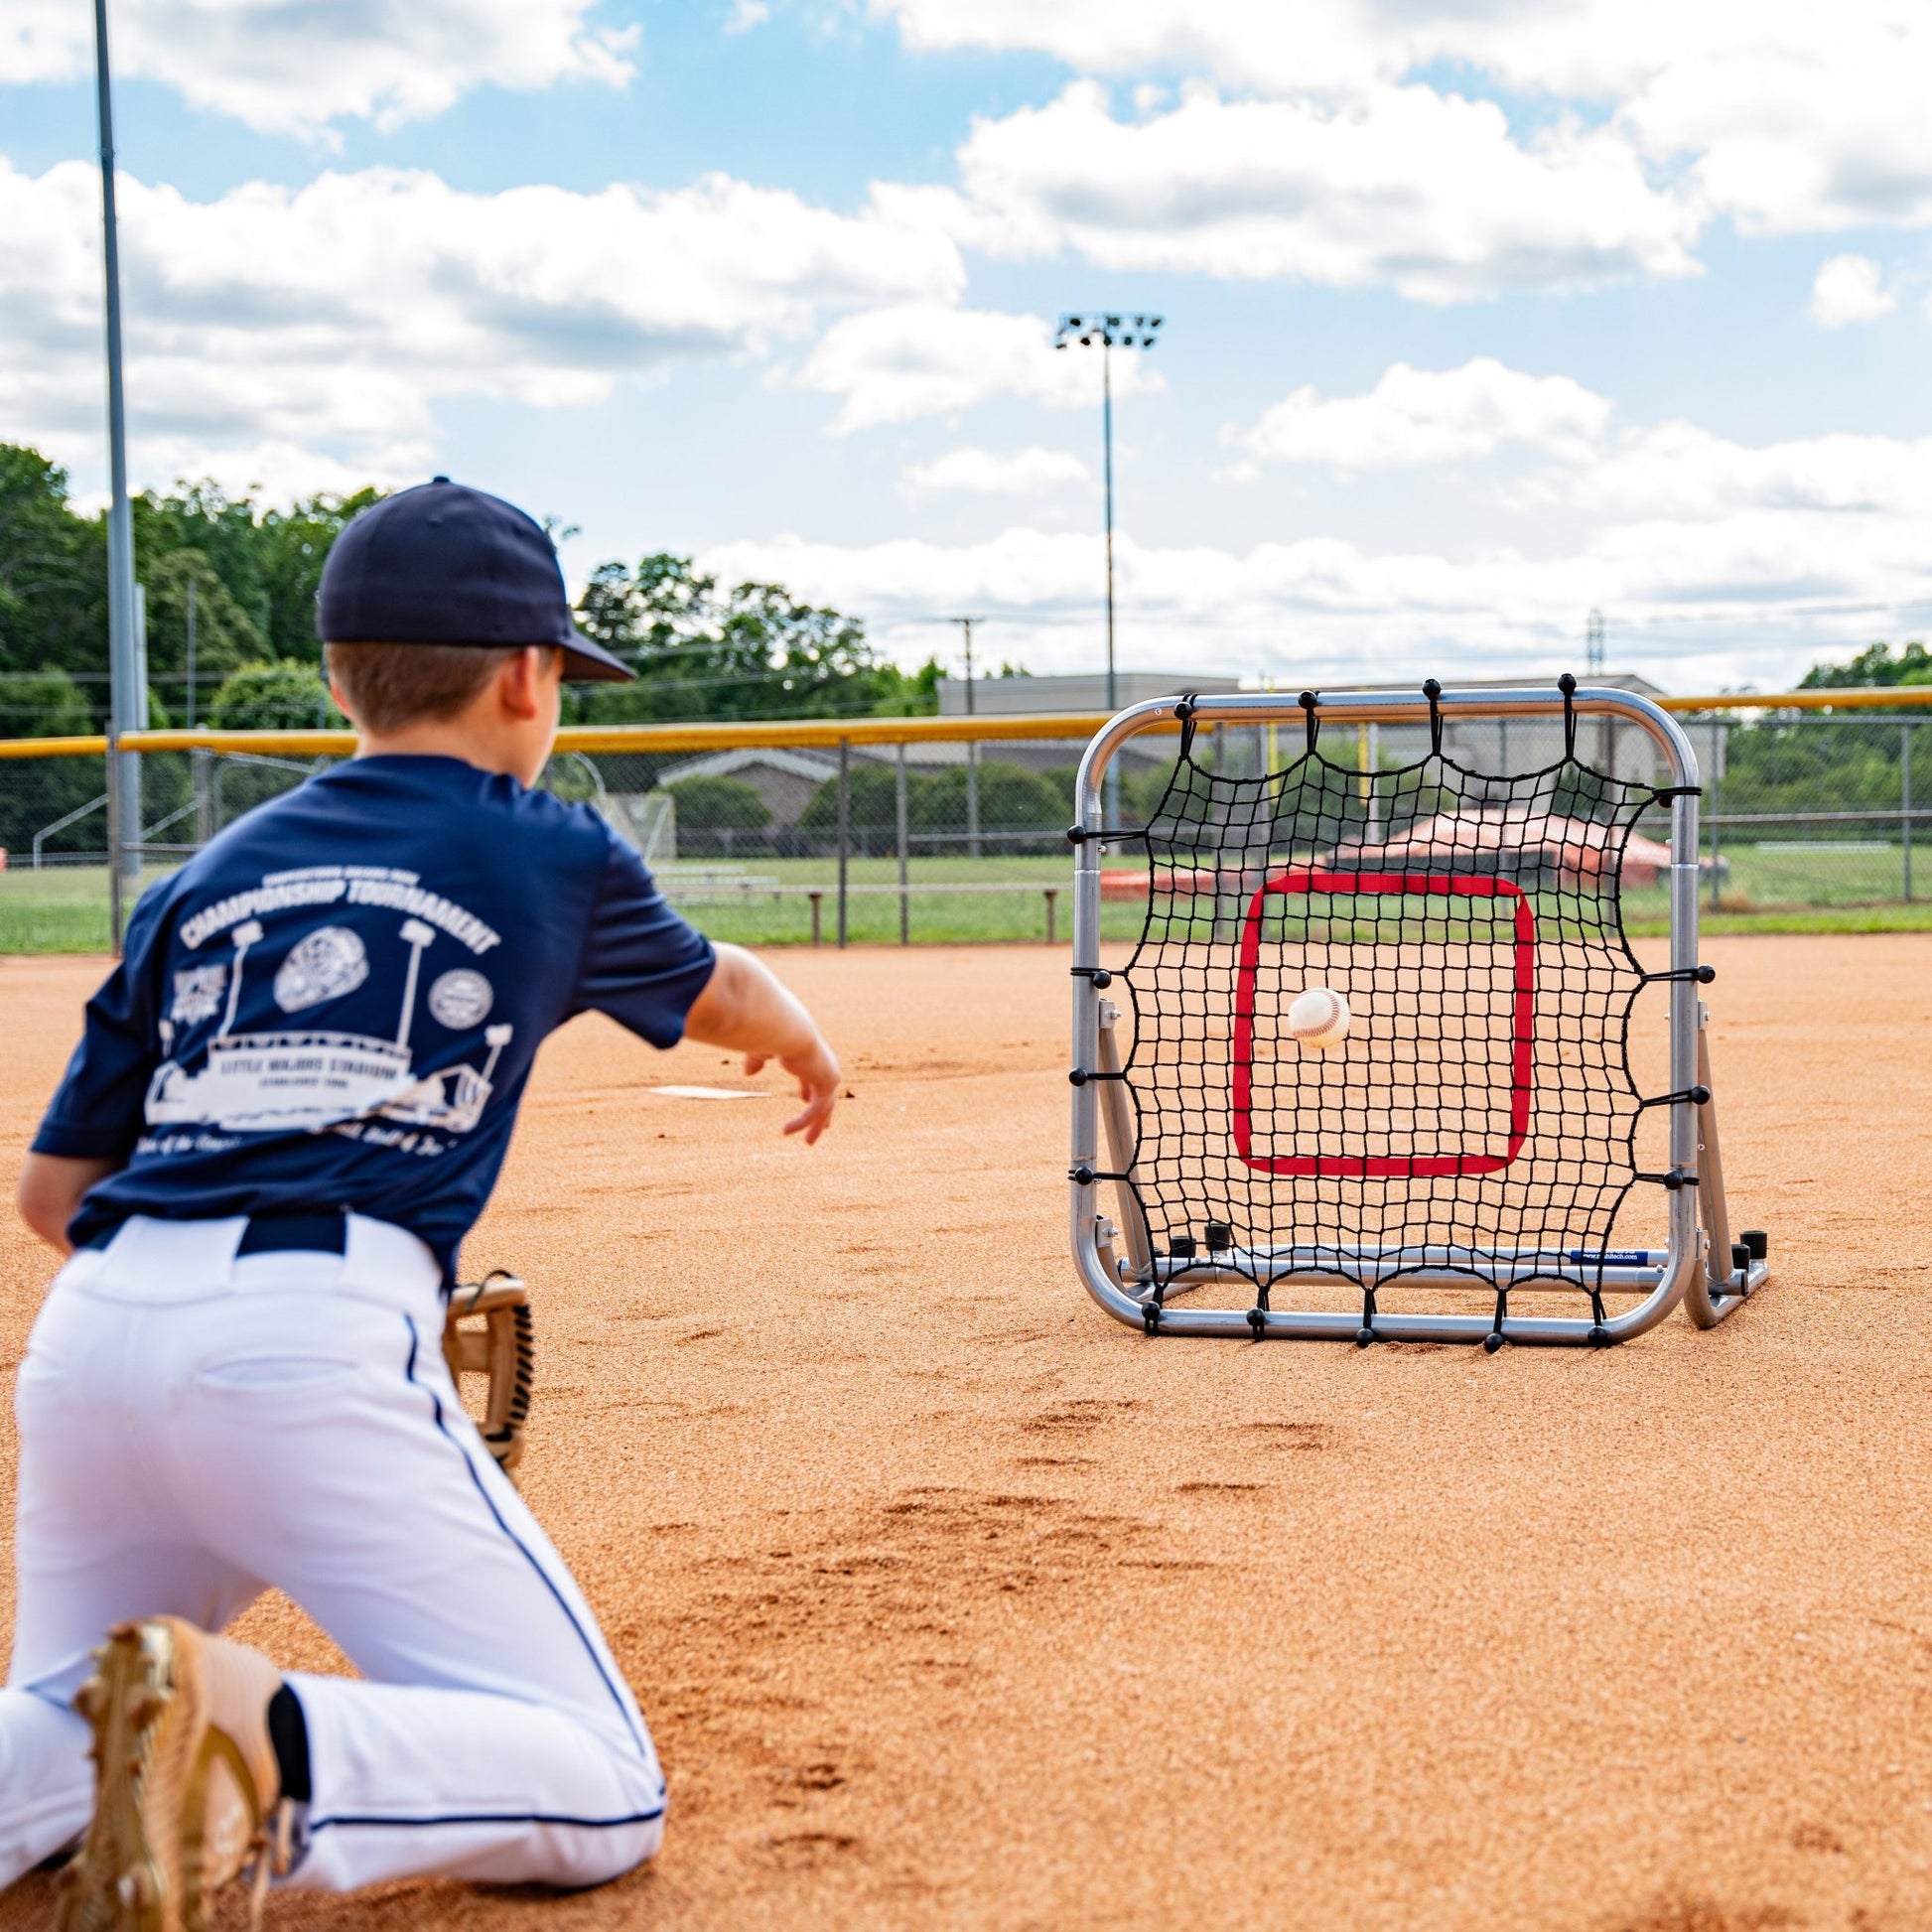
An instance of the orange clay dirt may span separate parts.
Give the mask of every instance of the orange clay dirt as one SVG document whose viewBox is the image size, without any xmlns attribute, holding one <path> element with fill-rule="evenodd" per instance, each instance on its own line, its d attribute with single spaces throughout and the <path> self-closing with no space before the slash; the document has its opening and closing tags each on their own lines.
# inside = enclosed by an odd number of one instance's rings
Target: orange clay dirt
<svg viewBox="0 0 1932 1932">
<path fill-rule="evenodd" d="M 1716 1066 L 1735 1219 L 1771 1230 L 1771 1287 L 1713 1334 L 1678 1317 L 1608 1353 L 1147 1340 L 1104 1317 L 1076 1284 L 1066 1250 L 1067 953 L 1043 948 L 787 953 L 776 960 L 842 1047 L 853 1096 L 818 1150 L 780 1141 L 781 1099 L 713 1104 L 652 1096 L 654 1083 L 744 1084 L 715 1050 L 658 1055 L 599 1019 L 582 1020 L 544 1048 L 498 1198 L 467 1250 L 468 1270 L 514 1265 L 538 1297 L 539 1392 L 524 1488 L 593 1599 L 656 1732 L 673 1791 L 666 1847 L 655 1868 L 566 1899 L 437 1884 L 270 1901 L 272 1927 L 1576 1927 L 1610 1932 L 1932 1926 L 1932 1599 L 1928 1592 L 1932 1143 L 1925 1100 L 1932 937 L 1713 939 Z M 20 1147 L 64 1061 L 100 962 L 11 959 L 0 965 L 6 1146 Z M 0 1344 L 12 1369 L 51 1267 L 29 1236 L 6 1233 Z M 290 1606 L 271 1598 L 240 1625 L 287 1665 L 326 1666 L 334 1653 Z M 45 1923 L 52 1890 L 36 1876 L 0 1902 L 0 1926 Z"/>
</svg>

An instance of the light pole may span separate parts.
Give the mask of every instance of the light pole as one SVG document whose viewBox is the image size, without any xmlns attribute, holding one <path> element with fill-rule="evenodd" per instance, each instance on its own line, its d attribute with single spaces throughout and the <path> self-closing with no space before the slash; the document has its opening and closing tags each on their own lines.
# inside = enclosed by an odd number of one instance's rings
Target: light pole
<svg viewBox="0 0 1932 1932">
<path fill-rule="evenodd" d="M 110 916 L 115 952 L 119 951 L 126 890 L 139 891 L 141 812 L 139 758 L 117 750 L 120 734 L 139 728 L 146 705 L 139 673 L 133 536 L 127 483 L 121 317 L 110 73 L 105 0 L 94 0 L 99 147 L 102 182 L 109 459 L 111 497 L 107 526 L 110 698 L 109 817 Z"/>
<path fill-rule="evenodd" d="M 1117 711 L 1114 571 L 1113 557 L 1114 503 L 1112 448 L 1111 353 L 1113 347 L 1153 349 L 1165 319 L 1160 315 L 1062 314 L 1055 334 L 1054 348 L 1063 349 L 1071 344 L 1102 347 L 1103 375 L 1103 449 L 1106 550 L 1106 580 L 1107 711 Z"/>
</svg>

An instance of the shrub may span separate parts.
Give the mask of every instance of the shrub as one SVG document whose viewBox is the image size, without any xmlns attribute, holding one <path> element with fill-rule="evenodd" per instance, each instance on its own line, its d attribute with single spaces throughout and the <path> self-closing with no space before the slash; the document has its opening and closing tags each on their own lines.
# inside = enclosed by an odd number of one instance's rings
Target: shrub
<svg viewBox="0 0 1932 1932">
<path fill-rule="evenodd" d="M 675 800 L 679 830 L 760 830 L 772 824 L 772 813 L 763 798 L 751 783 L 730 776 L 702 774 L 680 779 L 663 787 Z"/>
<path fill-rule="evenodd" d="M 218 687 L 208 707 L 208 721 L 214 728 L 230 730 L 304 730 L 341 727 L 346 722 L 336 707 L 316 666 L 287 659 L 243 666 Z"/>
</svg>

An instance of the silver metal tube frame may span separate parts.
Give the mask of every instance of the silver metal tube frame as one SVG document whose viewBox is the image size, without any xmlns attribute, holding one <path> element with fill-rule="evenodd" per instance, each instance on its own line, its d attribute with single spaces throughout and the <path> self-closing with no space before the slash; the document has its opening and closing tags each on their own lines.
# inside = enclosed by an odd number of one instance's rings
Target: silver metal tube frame
<svg viewBox="0 0 1932 1932">
<path fill-rule="evenodd" d="M 1631 723 L 1646 732 L 1664 755 L 1673 788 L 1686 788 L 1671 800 L 1670 944 L 1669 1065 L 1671 1091 L 1688 1095 L 1698 1079 L 1698 927 L 1699 840 L 1696 756 L 1685 732 L 1670 715 L 1640 696 L 1615 689 L 1584 687 L 1570 698 L 1574 716 Z M 1144 703 L 1121 711 L 1090 741 L 1076 780 L 1076 847 L 1073 889 L 1073 1065 L 1082 1070 L 1099 1064 L 1101 881 L 1104 779 L 1119 750 L 1138 733 L 1176 728 L 1178 697 Z M 1589 1345 L 1633 1339 L 1665 1319 L 1679 1305 L 1704 1262 L 1695 1180 L 1669 1192 L 1667 1249 L 1640 1264 L 1608 1267 L 1602 1286 L 1643 1298 L 1598 1325 L 1591 1317 L 1506 1314 L 1498 1331 L 1510 1342 Z M 1360 1311 L 1213 1310 L 1161 1306 L 1159 1332 L 1233 1338 L 1362 1338 Z M 1097 1182 L 1071 1180 L 1071 1237 L 1076 1265 L 1091 1296 L 1114 1318 L 1138 1328 L 1148 1324 L 1150 1289 L 1136 1295 L 1101 1258 Z M 1560 719 L 1566 702 L 1558 690 L 1444 690 L 1435 702 L 1443 718 Z M 1391 1311 L 1376 1313 L 1371 1333 L 1381 1339 L 1479 1342 L 1498 1330 L 1493 1314 Z M 1321 694 L 1317 716 L 1324 725 L 1428 725 L 1432 701 L 1371 692 Z M 1191 700 L 1194 726 L 1303 723 L 1302 707 L 1278 694 L 1225 694 Z M 1072 1087 L 1071 1169 L 1076 1174 L 1099 1165 L 1097 1086 L 1088 1080 Z M 1697 1107 L 1687 1098 L 1670 1106 L 1669 1156 L 1672 1169 L 1694 1176 L 1699 1147 Z M 1469 1275 L 1406 1274 L 1389 1286 L 1475 1286 Z M 1180 1280 L 1243 1278 L 1241 1270 L 1193 1263 Z M 1333 1282 L 1337 1276 L 1313 1270 L 1274 1279 Z M 1534 1273 L 1538 1261 L 1526 1253 L 1516 1263 Z"/>
</svg>

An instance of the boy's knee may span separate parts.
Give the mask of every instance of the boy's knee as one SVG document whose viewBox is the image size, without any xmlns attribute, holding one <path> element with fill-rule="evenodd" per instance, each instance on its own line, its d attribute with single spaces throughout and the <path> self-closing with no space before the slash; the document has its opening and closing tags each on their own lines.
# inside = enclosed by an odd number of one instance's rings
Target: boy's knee
<svg viewBox="0 0 1932 1932">
<path fill-rule="evenodd" d="M 581 1834 L 581 1843 L 560 1842 L 554 1849 L 557 1859 L 557 1875 L 538 1880 L 564 1888 L 579 1889 L 609 1883 L 648 1862 L 661 1848 L 664 1820 L 661 1804 L 656 1817 L 636 1820 L 620 1827 L 608 1827 Z"/>
</svg>

